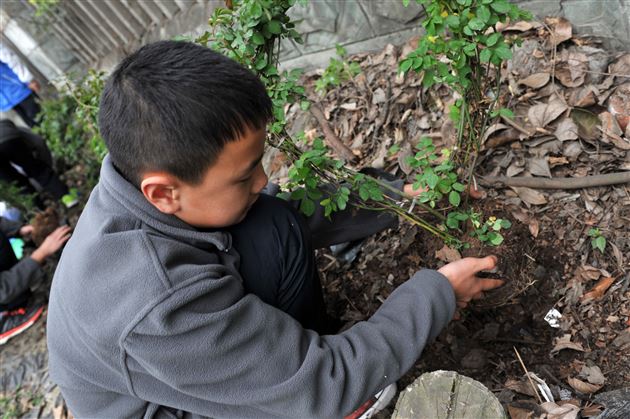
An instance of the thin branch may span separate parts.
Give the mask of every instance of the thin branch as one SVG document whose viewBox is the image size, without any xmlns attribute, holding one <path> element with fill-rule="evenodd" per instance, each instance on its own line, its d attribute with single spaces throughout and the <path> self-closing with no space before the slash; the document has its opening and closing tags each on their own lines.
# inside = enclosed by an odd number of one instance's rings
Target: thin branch
<svg viewBox="0 0 630 419">
<path fill-rule="evenodd" d="M 488 176 L 479 179 L 484 186 L 499 187 L 511 186 L 518 187 L 527 187 L 537 189 L 577 189 L 601 186 L 606 186 L 619 184 L 630 183 L 630 171 L 621 172 L 590 176 L 570 178 L 554 178 L 550 179 L 546 178 L 526 177 L 492 177 Z"/>
</svg>

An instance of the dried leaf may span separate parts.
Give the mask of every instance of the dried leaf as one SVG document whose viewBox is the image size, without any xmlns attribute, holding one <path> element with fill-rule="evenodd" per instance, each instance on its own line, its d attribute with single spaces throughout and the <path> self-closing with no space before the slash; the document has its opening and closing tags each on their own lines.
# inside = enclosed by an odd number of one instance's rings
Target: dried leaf
<svg viewBox="0 0 630 419">
<path fill-rule="evenodd" d="M 507 31 L 513 31 L 524 32 L 534 28 L 534 24 L 524 21 L 520 21 L 508 24 L 500 22 L 499 21 L 496 25 L 498 32 Z M 537 24 L 540 25 L 540 23 Z"/>
<path fill-rule="evenodd" d="M 504 385 L 506 388 L 519 393 L 533 397 L 535 396 L 534 392 L 531 385 L 527 379 L 523 380 L 507 379 Z"/>
<path fill-rule="evenodd" d="M 543 128 L 560 116 L 564 112 L 568 109 L 566 104 L 565 104 L 556 97 L 554 97 L 546 104 L 540 104 L 531 107 L 528 112 L 528 117 L 533 126 L 539 128 Z"/>
<path fill-rule="evenodd" d="M 562 58 L 563 60 L 556 67 L 555 77 L 565 86 L 568 87 L 578 87 L 584 84 L 589 66 L 588 65 L 588 59 L 585 54 L 577 52 L 571 52 L 569 53 L 565 51 Z"/>
<path fill-rule="evenodd" d="M 412 145 L 405 141 L 402 146 L 398 154 L 398 163 L 402 171 L 407 175 L 409 175 L 413 169 L 406 160 L 413 155 Z"/>
<path fill-rule="evenodd" d="M 571 111 L 571 117 L 578 127 L 578 133 L 579 137 L 585 140 L 595 140 L 600 137 L 600 133 L 599 129 L 600 121 L 596 114 L 587 110 L 579 108 L 576 108 Z"/>
<path fill-rule="evenodd" d="M 508 412 L 510 416 L 510 419 L 532 419 L 536 417 L 536 415 L 534 411 L 516 406 L 508 405 Z M 533 393 L 532 396 L 533 398 Z"/>
<path fill-rule="evenodd" d="M 549 156 L 549 164 L 551 168 L 558 166 L 569 164 L 569 160 L 565 157 L 555 157 L 551 156 L 550 158 Z"/>
<path fill-rule="evenodd" d="M 584 365 L 580 373 L 580 377 L 586 378 L 588 382 L 595 385 L 602 385 L 605 383 L 606 379 L 601 370 L 598 366 L 589 366 Z"/>
<path fill-rule="evenodd" d="M 551 26 L 550 40 L 553 46 L 556 46 L 561 43 L 572 38 L 572 26 L 568 20 L 560 17 L 552 17 L 545 19 L 546 23 Z"/>
<path fill-rule="evenodd" d="M 608 109 L 615 117 L 621 130 L 625 131 L 630 121 L 630 82 L 618 86 L 608 100 Z"/>
<path fill-rule="evenodd" d="M 441 249 L 436 251 L 435 254 L 436 258 L 437 258 L 448 263 L 461 259 L 462 257 L 458 250 L 445 245 Z"/>
<path fill-rule="evenodd" d="M 537 89 L 543 87 L 549 82 L 550 78 L 550 74 L 545 72 L 533 74 L 525 78 L 518 81 L 517 83 L 520 84 L 525 85 L 529 87 Z"/>
<path fill-rule="evenodd" d="M 591 394 L 596 392 L 600 390 L 604 385 L 597 385 L 586 383 L 576 378 L 568 377 L 567 381 L 572 388 L 581 393 L 586 394 Z"/>
<path fill-rule="evenodd" d="M 620 269 L 622 268 L 624 259 L 622 254 L 618 247 L 613 243 L 611 242 L 610 244 L 618 266 Z"/>
<path fill-rule="evenodd" d="M 589 86 L 584 86 L 578 89 L 574 89 L 571 93 L 569 97 L 568 102 L 571 106 L 576 107 L 588 107 L 593 105 L 597 103 L 597 98 L 600 92 L 593 85 L 587 85 Z"/>
<path fill-rule="evenodd" d="M 541 157 L 539 158 L 530 158 L 528 161 L 528 166 L 529 170 L 532 175 L 545 177 L 552 178 L 551 174 L 547 159 L 547 157 Z"/>
<path fill-rule="evenodd" d="M 546 402 L 541 405 L 542 409 L 547 413 L 546 418 L 549 419 L 576 419 L 580 411 L 580 407 L 574 405 L 570 403 L 567 403 L 560 406 L 554 402 Z"/>
<path fill-rule="evenodd" d="M 516 192 L 520 199 L 527 203 L 534 205 L 543 205 L 547 203 L 547 199 L 545 197 L 542 193 L 530 188 L 522 187 L 511 187 Z"/>
<path fill-rule="evenodd" d="M 352 102 L 348 103 L 345 103 L 340 105 L 340 108 L 353 111 L 358 109 L 357 104 L 356 102 Z"/>
<path fill-rule="evenodd" d="M 372 103 L 375 104 L 379 104 L 383 103 L 387 100 L 385 91 L 381 88 L 379 87 L 373 92 L 372 99 Z"/>
<path fill-rule="evenodd" d="M 571 334 L 566 334 L 559 338 L 556 338 L 555 342 L 554 347 L 551 351 L 551 353 L 556 353 L 563 349 L 570 349 L 584 352 L 583 346 L 579 343 L 571 342 Z"/>
<path fill-rule="evenodd" d="M 508 167 L 506 171 L 506 175 L 509 177 L 513 177 L 520 173 L 521 173 L 525 170 L 523 166 L 518 164 L 519 163 L 515 162 Z"/>
<path fill-rule="evenodd" d="M 584 303 L 601 298 L 609 287 L 614 283 L 614 278 L 610 277 L 606 277 L 599 280 L 595 286 L 588 292 L 583 295 L 580 302 Z"/>
<path fill-rule="evenodd" d="M 532 218 L 529 222 L 529 225 L 528 225 L 530 233 L 531 233 L 534 238 L 538 238 L 537 237 L 539 233 L 539 224 L 538 220 Z"/>
<path fill-rule="evenodd" d="M 578 138 L 578 128 L 574 121 L 570 118 L 564 118 L 559 124 L 554 134 L 560 141 L 574 140 Z"/>
<path fill-rule="evenodd" d="M 630 75 L 630 54 L 625 54 L 619 58 L 613 63 L 609 66 L 608 72 L 614 75 L 623 76 Z"/>
</svg>

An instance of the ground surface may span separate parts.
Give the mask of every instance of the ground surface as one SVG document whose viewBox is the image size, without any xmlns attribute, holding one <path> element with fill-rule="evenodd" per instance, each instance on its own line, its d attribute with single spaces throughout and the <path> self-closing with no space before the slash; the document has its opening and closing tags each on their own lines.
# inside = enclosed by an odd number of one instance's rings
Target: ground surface
<svg viewBox="0 0 630 419">
<path fill-rule="evenodd" d="M 499 255 L 500 263 L 496 275 L 507 280 L 506 286 L 464 312 L 462 320 L 452 322 L 433 344 L 426 348 L 421 359 L 398 383 L 401 390 L 424 372 L 440 369 L 453 370 L 482 382 L 498 396 L 513 418 L 527 417 L 529 411 L 540 417 L 543 413 L 530 388 L 516 354 L 516 348 L 526 368 L 548 384 L 556 400 L 571 400 L 585 417 L 600 411 L 589 402 L 610 391 L 625 387 L 630 380 L 630 272 L 630 186 L 626 184 L 577 189 L 485 188 L 486 197 L 472 204 L 485 214 L 505 218 L 514 223 L 500 248 L 487 248 L 475 243 L 462 256 Z M 630 56 L 608 52 L 571 35 L 564 21 L 548 21 L 545 26 L 521 26 L 517 30 L 527 39 L 503 72 L 507 81 L 501 103 L 515 111 L 514 125 L 503 121 L 486 140 L 477 169 L 478 175 L 553 177 L 576 177 L 630 170 L 630 136 L 609 113 L 611 103 L 623 93 L 623 85 L 630 80 Z M 422 88 L 419 75 L 397 76 L 397 60 L 412 49 L 413 40 L 403 48 L 388 47 L 381 52 L 351 57 L 362 65 L 361 74 L 318 99 L 335 134 L 360 158 L 356 167 L 376 166 L 400 177 L 407 176 L 404 158 L 422 135 L 430 135 L 438 146 L 452 146 L 453 129 L 446 120 L 445 111 L 454 98 L 447 88 L 437 86 L 429 90 Z M 398 228 L 372 236 L 363 243 L 350 263 L 326 250 L 317 251 L 329 311 L 350 324 L 368 318 L 396 287 L 421 267 L 438 268 L 456 255 L 427 233 L 403 222 Z M 63 406 L 53 385 L 47 380 L 44 321 L 40 321 L 32 329 L 0 348 L 0 408 L 6 417 L 64 417 Z M 293 132 L 306 131 L 308 138 L 321 132 L 320 123 L 295 107 L 288 110 Z M 603 253 L 592 248 L 589 229 L 598 227 L 607 242 Z M 271 170 L 277 180 L 287 173 L 282 159 L 272 157 Z M 553 307 L 562 314 L 558 328 L 553 328 L 543 318 Z M 396 143 L 401 151 L 393 155 L 386 151 Z M 318 77 L 312 73 L 305 78 L 310 83 Z M 379 416 L 389 417 L 393 407 Z"/>
</svg>

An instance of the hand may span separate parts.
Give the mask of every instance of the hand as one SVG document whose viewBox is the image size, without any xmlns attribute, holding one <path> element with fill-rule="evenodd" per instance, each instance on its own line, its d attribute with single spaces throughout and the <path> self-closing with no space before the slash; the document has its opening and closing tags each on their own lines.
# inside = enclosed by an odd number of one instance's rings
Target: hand
<svg viewBox="0 0 630 419">
<path fill-rule="evenodd" d="M 19 235 L 22 237 L 25 237 L 29 235 L 33 232 L 34 228 L 32 225 L 25 225 L 21 227 L 19 231 Z"/>
<path fill-rule="evenodd" d="M 37 80 L 33 80 L 28 84 L 28 88 L 34 92 L 37 93 L 41 92 L 40 91 L 40 85 L 38 81 Z"/>
<path fill-rule="evenodd" d="M 464 258 L 448 264 L 437 271 L 446 276 L 454 290 L 458 307 L 465 308 L 472 299 L 479 299 L 483 297 L 483 291 L 490 290 L 503 285 L 504 281 L 497 279 L 487 279 L 479 278 L 475 275 L 481 271 L 494 269 L 497 264 L 497 260 L 496 256 L 490 256 L 483 258 Z"/>
<path fill-rule="evenodd" d="M 31 258 L 42 265 L 45 259 L 52 255 L 63 246 L 63 245 L 70 237 L 71 228 L 68 226 L 61 226 L 47 236 L 40 246 L 31 254 Z"/>
</svg>

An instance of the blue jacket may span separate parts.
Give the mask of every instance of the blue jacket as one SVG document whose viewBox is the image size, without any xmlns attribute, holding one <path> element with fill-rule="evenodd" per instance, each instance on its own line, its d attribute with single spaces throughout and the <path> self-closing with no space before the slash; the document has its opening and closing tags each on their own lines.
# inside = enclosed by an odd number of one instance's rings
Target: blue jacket
<svg viewBox="0 0 630 419">
<path fill-rule="evenodd" d="M 31 93 L 31 90 L 29 89 L 27 84 L 23 83 L 8 65 L 0 60 L 0 111 L 5 112 L 11 109 L 28 97 Z"/>
</svg>

